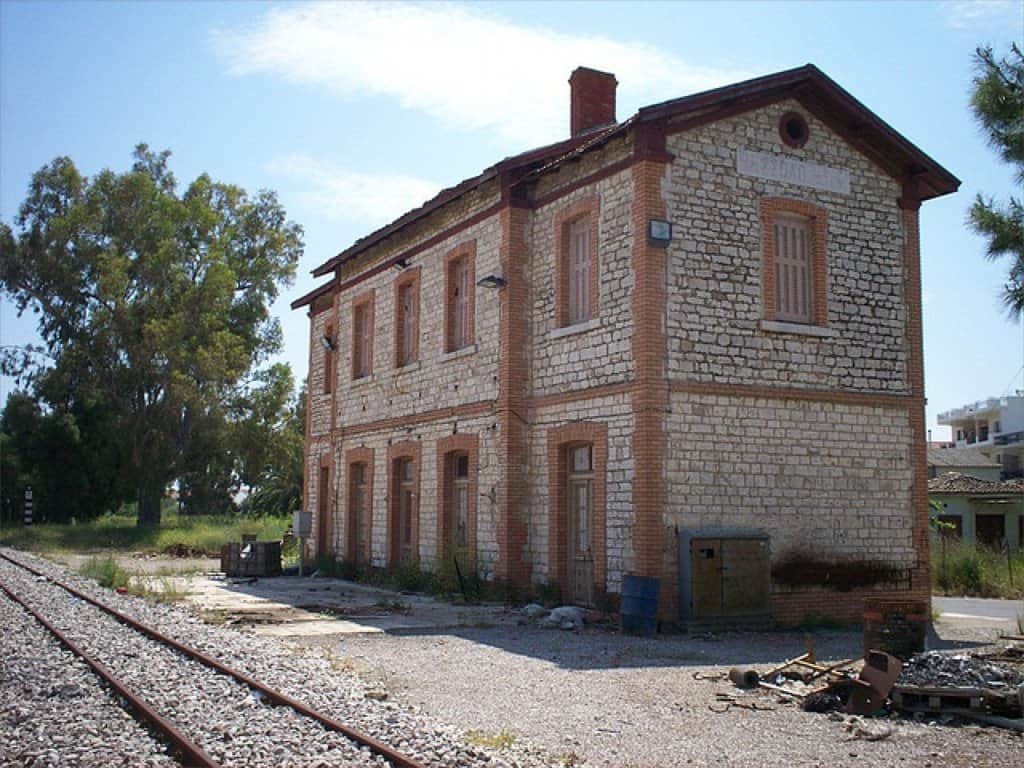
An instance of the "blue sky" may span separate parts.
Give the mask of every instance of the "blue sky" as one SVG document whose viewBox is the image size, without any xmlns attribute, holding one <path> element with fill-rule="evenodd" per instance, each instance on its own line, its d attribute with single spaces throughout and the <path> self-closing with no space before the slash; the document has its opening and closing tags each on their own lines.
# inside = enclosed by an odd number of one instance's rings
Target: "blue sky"
<svg viewBox="0 0 1024 768">
<path fill-rule="evenodd" d="M 306 227 L 306 250 L 296 282 L 274 306 L 285 332 L 285 356 L 301 379 L 307 361 L 307 319 L 287 303 L 316 285 L 308 271 L 370 231 L 501 158 L 568 135 L 568 75 L 577 64 L 614 72 L 619 80 L 618 115 L 621 120 L 641 106 L 811 62 L 964 181 L 960 193 L 925 204 L 921 212 L 928 428 L 939 411 L 1024 387 L 1024 334 L 1018 321 L 1009 319 L 998 298 L 1007 265 L 984 260 L 984 242 L 964 227 L 965 212 L 978 191 L 1004 199 L 1013 191 L 1011 172 L 987 146 L 968 109 L 973 49 L 984 42 L 1001 52 L 1024 37 L 1024 2 L 575 3 L 525 2 L 423 4 L 204 2 L 2 2 L 0 6 L 0 217 L 11 223 L 33 172 L 56 156 L 69 155 L 84 173 L 127 168 L 136 142 L 173 151 L 172 168 L 183 185 L 202 172 L 249 189 L 274 188 L 292 219 Z M 32 341 L 34 321 L 0 305 L 0 344 Z"/>
</svg>

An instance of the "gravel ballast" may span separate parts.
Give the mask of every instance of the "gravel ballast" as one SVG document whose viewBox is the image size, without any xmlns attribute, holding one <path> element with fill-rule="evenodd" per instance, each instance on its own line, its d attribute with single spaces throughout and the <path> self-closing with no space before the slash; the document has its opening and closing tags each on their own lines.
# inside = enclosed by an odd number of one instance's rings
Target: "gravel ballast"
<svg viewBox="0 0 1024 768">
<path fill-rule="evenodd" d="M 292 766 L 377 765 L 384 764 L 340 735 L 327 731 L 285 707 L 267 707 L 245 687 L 157 645 L 77 599 L 5 561 L 0 561 L 0 578 L 89 652 L 94 654 L 225 766 Z M 308 652 L 298 654 L 274 642 L 203 624 L 181 608 L 153 604 L 106 590 L 23 553 L 13 553 L 15 557 L 76 586 L 183 643 L 188 644 L 432 766 L 503 766 L 528 768 L 547 764 L 525 748 L 513 749 L 496 755 L 461 740 L 457 729 L 435 725 L 408 708 L 366 697 L 367 685 L 352 674 L 333 669 L 323 654 Z M 67 733 L 66 724 L 54 717 L 50 731 L 38 740 L 48 751 L 39 765 L 85 765 L 64 753 L 63 744 L 69 737 L 54 738 L 53 733 Z M 22 765 L 13 755 L 24 752 L 16 738 L 0 737 L 1 759 L 11 765 Z M 91 708 L 77 710 L 78 726 L 107 735 L 93 723 Z M 133 745 L 121 758 L 93 764 L 142 764 Z M 16 683 L 5 673 L 1 692 L 5 701 L 16 698 Z M 21 612 L 23 625 L 30 617 L 5 597 L 2 602 L 5 615 Z M 24 721 L 25 711 L 5 710 L 6 722 Z"/>
</svg>

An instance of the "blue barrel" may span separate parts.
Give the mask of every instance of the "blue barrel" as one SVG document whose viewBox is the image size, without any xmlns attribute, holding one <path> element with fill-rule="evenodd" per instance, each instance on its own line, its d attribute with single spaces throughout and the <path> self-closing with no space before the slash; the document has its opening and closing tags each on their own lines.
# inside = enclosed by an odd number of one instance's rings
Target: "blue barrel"
<svg viewBox="0 0 1024 768">
<path fill-rule="evenodd" d="M 627 575 L 623 577 L 621 597 L 621 623 L 622 631 L 629 634 L 648 636 L 656 633 L 658 621 L 658 598 L 661 581 L 657 578 Z"/>
</svg>

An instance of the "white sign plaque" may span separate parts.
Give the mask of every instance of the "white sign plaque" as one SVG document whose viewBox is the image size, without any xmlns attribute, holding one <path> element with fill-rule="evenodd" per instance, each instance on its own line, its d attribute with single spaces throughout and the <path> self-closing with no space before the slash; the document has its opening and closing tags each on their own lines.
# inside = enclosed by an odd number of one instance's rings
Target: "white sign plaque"
<svg viewBox="0 0 1024 768">
<path fill-rule="evenodd" d="M 850 177 L 848 171 L 815 164 L 791 158 L 760 152 L 738 149 L 736 160 L 737 172 L 743 175 L 799 185 L 845 195 L 850 193 Z"/>
</svg>

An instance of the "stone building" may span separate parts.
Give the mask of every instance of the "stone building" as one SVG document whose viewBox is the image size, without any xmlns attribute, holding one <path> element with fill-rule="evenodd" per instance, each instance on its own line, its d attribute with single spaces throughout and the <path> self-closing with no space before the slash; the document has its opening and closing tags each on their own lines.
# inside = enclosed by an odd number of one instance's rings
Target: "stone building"
<svg viewBox="0 0 1024 768">
<path fill-rule="evenodd" d="M 483 577 L 521 585 L 557 584 L 565 602 L 612 605 L 627 575 L 659 577 L 661 619 L 686 624 L 745 620 L 795 623 L 809 614 L 856 618 L 866 595 L 929 599 L 929 578 L 918 222 L 919 203 L 957 190 L 958 180 L 811 65 L 644 108 L 622 123 L 615 120 L 615 77 L 582 67 L 571 74 L 571 138 L 502 161 L 358 241 L 313 271 L 330 280 L 291 305 L 310 313 L 310 352 L 305 504 L 314 512 L 317 550 L 364 565 L 388 567 L 409 559 L 428 569 L 457 549 L 469 552 Z M 826 572 L 831 580 L 798 576 Z"/>
</svg>

